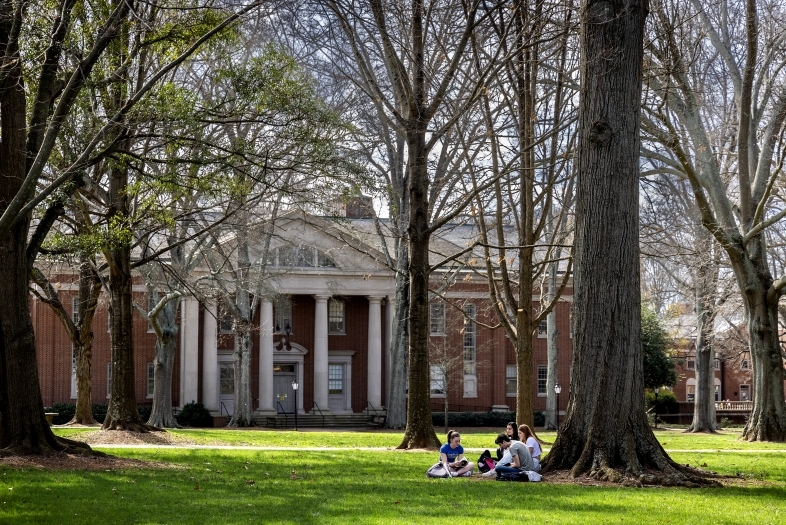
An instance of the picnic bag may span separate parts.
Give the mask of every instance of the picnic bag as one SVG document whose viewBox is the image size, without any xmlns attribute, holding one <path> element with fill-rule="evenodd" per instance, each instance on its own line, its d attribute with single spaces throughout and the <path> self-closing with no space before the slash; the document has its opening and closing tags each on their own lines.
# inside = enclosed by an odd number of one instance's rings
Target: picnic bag
<svg viewBox="0 0 786 525">
<path fill-rule="evenodd" d="M 438 462 L 430 467 L 426 472 L 426 476 L 432 478 L 447 478 L 452 477 L 448 471 L 447 467 L 443 465 L 443 462 Z"/>
<path fill-rule="evenodd" d="M 477 464 L 479 469 L 482 474 L 488 472 L 496 467 L 496 462 L 491 456 L 489 450 L 485 450 L 481 455 L 478 460 Z"/>
<path fill-rule="evenodd" d="M 517 472 L 510 472 L 498 473 L 496 480 L 499 481 L 507 481 L 528 482 L 529 478 L 525 471 L 519 471 Z"/>
</svg>

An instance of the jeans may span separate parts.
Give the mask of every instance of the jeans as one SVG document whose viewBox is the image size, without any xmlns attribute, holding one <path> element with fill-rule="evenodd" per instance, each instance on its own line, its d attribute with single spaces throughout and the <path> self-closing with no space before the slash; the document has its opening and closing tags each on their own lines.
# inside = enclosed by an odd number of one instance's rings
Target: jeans
<svg viewBox="0 0 786 525">
<path fill-rule="evenodd" d="M 521 472 L 521 470 L 517 468 L 510 466 L 505 466 L 497 465 L 495 469 L 498 475 L 504 473 L 517 473 Z"/>
</svg>

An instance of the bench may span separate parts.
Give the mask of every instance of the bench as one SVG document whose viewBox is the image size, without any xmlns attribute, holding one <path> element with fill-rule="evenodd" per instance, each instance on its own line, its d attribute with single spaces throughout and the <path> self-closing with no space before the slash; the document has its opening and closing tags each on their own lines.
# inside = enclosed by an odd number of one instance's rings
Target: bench
<svg viewBox="0 0 786 525">
<path fill-rule="evenodd" d="M 45 415 L 47 422 L 51 427 L 53 423 L 53 418 L 59 416 L 59 413 L 46 412 Z"/>
</svg>

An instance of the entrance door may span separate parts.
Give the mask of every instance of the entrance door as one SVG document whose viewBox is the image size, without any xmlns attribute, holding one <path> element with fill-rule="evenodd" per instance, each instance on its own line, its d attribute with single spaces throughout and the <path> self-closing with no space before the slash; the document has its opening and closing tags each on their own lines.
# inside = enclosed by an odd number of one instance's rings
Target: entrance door
<svg viewBox="0 0 786 525">
<path fill-rule="evenodd" d="M 295 379 L 295 365 L 275 365 L 273 378 L 274 386 L 274 404 L 277 412 L 282 412 L 293 413 L 296 409 L 296 394 L 292 387 L 292 383 Z"/>
<path fill-rule="evenodd" d="M 233 362 L 229 361 L 219 362 L 219 383 L 220 401 L 219 408 L 221 416 L 232 416 L 234 409 L 234 367 Z"/>
<path fill-rule="evenodd" d="M 334 413 L 341 413 L 347 411 L 346 404 L 346 370 L 344 364 L 336 363 L 331 363 L 328 367 L 328 378 L 329 410 Z"/>
</svg>

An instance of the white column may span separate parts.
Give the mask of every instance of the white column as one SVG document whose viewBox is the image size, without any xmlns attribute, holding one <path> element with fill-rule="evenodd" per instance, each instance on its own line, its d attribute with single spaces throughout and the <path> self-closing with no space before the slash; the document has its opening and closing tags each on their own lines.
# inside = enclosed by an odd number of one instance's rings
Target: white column
<svg viewBox="0 0 786 525">
<path fill-rule="evenodd" d="M 273 404 L 273 396 L 274 392 L 273 383 L 273 358 L 274 352 L 273 329 L 274 320 L 273 317 L 273 303 L 267 300 L 262 300 L 260 306 L 260 336 L 259 345 L 260 349 L 259 370 L 259 412 L 275 412 L 275 408 Z"/>
<path fill-rule="evenodd" d="M 393 324 L 395 312 L 395 303 L 392 296 L 387 296 L 386 301 L 386 336 L 384 341 L 386 380 L 386 390 L 387 394 L 386 399 L 386 405 L 389 403 L 391 387 L 391 352 L 393 329 Z"/>
<path fill-rule="evenodd" d="M 181 322 L 180 375 L 180 407 L 187 403 L 198 400 L 198 382 L 199 328 L 199 304 L 197 300 L 188 296 L 181 301 Z"/>
<path fill-rule="evenodd" d="M 219 408 L 218 370 L 217 353 L 217 306 L 215 302 L 209 302 L 206 306 L 204 314 L 203 329 L 203 353 L 202 357 L 203 369 L 203 403 L 208 410 L 218 412 Z"/>
<path fill-rule="evenodd" d="M 327 302 L 330 296 L 324 296 L 318 295 L 314 297 L 316 302 L 314 328 L 314 401 L 322 412 L 324 413 L 329 411 L 328 395 L 328 311 Z"/>
<path fill-rule="evenodd" d="M 382 333 L 381 310 L 381 297 L 368 297 L 369 305 L 368 334 L 368 353 L 367 360 L 368 364 L 367 373 L 367 393 L 368 403 L 375 408 L 380 408 L 382 405 L 381 400 L 382 378 Z"/>
</svg>

